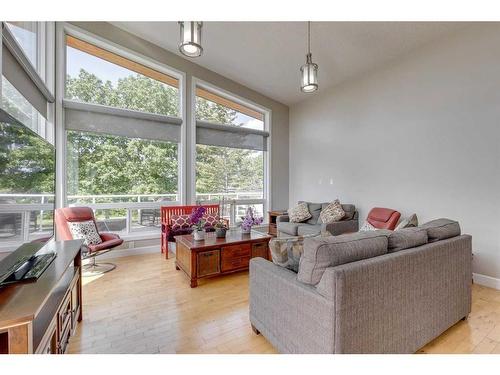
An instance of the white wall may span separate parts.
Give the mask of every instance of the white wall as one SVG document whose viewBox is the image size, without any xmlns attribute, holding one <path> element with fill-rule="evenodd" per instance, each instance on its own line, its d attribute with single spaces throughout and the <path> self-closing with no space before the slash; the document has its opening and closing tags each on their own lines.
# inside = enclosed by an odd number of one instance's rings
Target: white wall
<svg viewBox="0 0 500 375">
<path fill-rule="evenodd" d="M 451 36 L 434 42 L 382 68 L 329 90 L 321 91 L 290 109 L 290 205 L 298 200 L 325 201 L 339 198 L 343 202 L 357 204 L 362 221 L 372 206 L 396 208 L 405 216 L 416 212 L 421 222 L 441 217 L 459 220 L 463 232 L 473 235 L 474 272 L 500 279 L 500 23 L 470 26 Z"/>
</svg>

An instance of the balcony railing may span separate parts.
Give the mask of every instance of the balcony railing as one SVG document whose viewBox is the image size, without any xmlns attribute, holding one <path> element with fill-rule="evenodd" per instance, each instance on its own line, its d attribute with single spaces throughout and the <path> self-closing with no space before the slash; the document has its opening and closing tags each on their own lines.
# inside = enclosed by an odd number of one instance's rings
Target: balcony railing
<svg viewBox="0 0 500 375">
<path fill-rule="evenodd" d="M 94 210 L 99 230 L 115 232 L 125 235 L 142 235 L 159 233 L 160 224 L 160 207 L 166 205 L 180 205 L 178 194 L 104 194 L 102 195 L 68 195 L 67 200 L 69 206 L 88 206 Z M 49 194 L 0 194 L 0 251 L 4 248 L 13 248 L 24 242 L 30 241 L 52 235 L 53 225 L 52 211 L 54 206 L 54 196 Z M 257 214 L 263 216 L 265 208 L 265 201 L 262 197 L 262 192 L 236 192 L 234 193 L 204 193 L 196 195 L 197 203 L 223 203 L 222 212 L 224 217 L 230 220 L 231 225 L 236 225 L 244 214 L 248 206 L 253 206 Z"/>
</svg>

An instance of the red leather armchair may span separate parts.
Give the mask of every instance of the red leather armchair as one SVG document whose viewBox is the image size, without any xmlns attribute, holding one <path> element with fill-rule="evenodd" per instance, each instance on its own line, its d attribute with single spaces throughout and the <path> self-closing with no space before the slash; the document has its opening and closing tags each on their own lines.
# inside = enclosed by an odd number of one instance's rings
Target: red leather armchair
<svg viewBox="0 0 500 375">
<path fill-rule="evenodd" d="M 95 263 L 95 257 L 109 251 L 113 248 L 122 244 L 123 240 L 118 235 L 111 233 L 99 233 L 102 241 L 100 244 L 92 245 L 87 245 L 88 251 L 82 255 L 84 259 L 91 258 L 91 262 L 85 266 L 83 270 L 86 276 L 101 274 L 112 270 L 117 266 L 111 263 Z M 92 208 L 86 207 L 67 207 L 65 208 L 60 208 L 55 210 L 55 222 L 58 236 L 60 240 L 72 240 L 73 237 L 68 225 L 68 222 L 79 222 L 92 220 L 97 225 Z"/>
<path fill-rule="evenodd" d="M 370 224 L 379 229 L 383 229 L 394 230 L 398 222 L 401 215 L 398 211 L 392 209 L 386 208 L 375 207 L 370 211 L 368 215 L 367 220 Z"/>
</svg>

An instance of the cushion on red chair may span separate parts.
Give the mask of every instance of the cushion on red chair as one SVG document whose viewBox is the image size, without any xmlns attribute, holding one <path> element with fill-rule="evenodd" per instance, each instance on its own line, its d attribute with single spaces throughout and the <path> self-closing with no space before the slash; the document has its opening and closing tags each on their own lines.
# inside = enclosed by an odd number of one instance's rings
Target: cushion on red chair
<svg viewBox="0 0 500 375">
<path fill-rule="evenodd" d="M 95 245 L 88 245 L 89 252 L 91 253 L 104 250 L 110 249 L 120 245 L 124 242 L 117 234 L 104 232 L 99 234 L 103 242 L 99 244 Z"/>
<path fill-rule="evenodd" d="M 185 229 L 190 227 L 191 226 L 190 221 L 189 219 L 190 215 L 172 215 L 170 221 L 171 219 L 171 228 L 172 230 Z"/>
</svg>

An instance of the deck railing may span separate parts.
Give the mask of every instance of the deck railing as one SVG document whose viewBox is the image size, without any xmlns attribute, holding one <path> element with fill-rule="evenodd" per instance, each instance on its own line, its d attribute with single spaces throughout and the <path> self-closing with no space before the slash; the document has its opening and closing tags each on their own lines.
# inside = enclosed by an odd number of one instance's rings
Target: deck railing
<svg viewBox="0 0 500 375">
<path fill-rule="evenodd" d="M 160 207 L 164 205 L 180 205 L 178 194 L 102 194 L 98 195 L 67 195 L 67 205 L 72 206 L 88 206 L 94 210 L 99 230 L 117 232 L 123 235 L 147 233 L 159 233 L 160 223 Z M 54 205 L 54 196 L 49 194 L 0 194 L 0 252 L 3 245 L 21 243 L 44 237 L 52 234 L 53 226 L 52 212 Z M 225 193 L 201 193 L 196 195 L 197 203 L 223 203 L 222 213 L 230 220 L 231 225 L 237 224 L 240 216 L 244 215 L 246 208 L 250 205 L 254 207 L 259 215 L 263 215 L 265 208 L 265 203 L 262 192 L 241 192 Z"/>
</svg>

